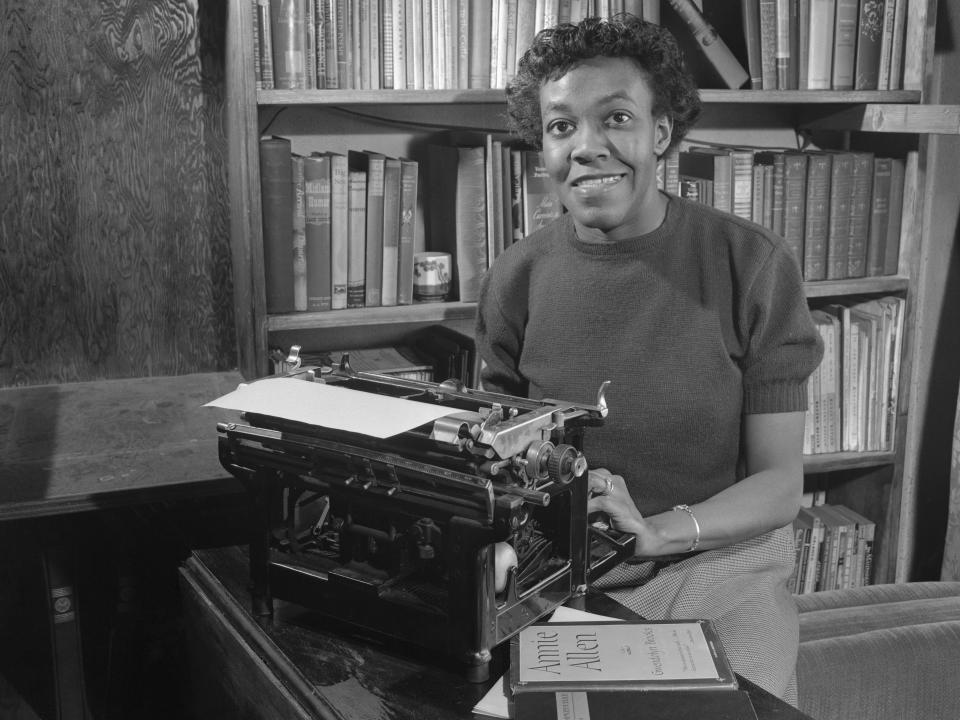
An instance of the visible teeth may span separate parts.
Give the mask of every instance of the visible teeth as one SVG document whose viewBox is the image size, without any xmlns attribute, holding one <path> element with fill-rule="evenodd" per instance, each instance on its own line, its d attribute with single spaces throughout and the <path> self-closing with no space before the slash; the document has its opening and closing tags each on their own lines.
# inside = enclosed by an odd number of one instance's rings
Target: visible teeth
<svg viewBox="0 0 960 720">
<path fill-rule="evenodd" d="M 581 187 L 594 187 L 606 184 L 612 184 L 620 180 L 620 176 L 607 176 L 600 178 L 592 178 L 580 180 L 577 184 Z"/>
</svg>

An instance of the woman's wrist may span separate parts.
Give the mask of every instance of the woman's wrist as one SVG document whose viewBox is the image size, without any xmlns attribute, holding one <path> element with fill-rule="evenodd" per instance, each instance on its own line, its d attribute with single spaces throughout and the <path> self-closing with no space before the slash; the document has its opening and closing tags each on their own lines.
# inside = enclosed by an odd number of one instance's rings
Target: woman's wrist
<svg viewBox="0 0 960 720">
<path fill-rule="evenodd" d="M 645 518 L 643 529 L 635 534 L 637 538 L 634 554 L 641 557 L 657 557 L 682 554 L 698 550 L 700 546 L 702 529 L 696 517 L 696 509 L 685 510 L 678 508 Z"/>
</svg>

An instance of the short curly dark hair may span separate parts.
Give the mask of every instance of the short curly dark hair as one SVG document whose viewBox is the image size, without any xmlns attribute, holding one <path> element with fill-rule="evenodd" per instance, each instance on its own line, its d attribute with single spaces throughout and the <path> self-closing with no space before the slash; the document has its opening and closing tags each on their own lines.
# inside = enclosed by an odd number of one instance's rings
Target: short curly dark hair
<svg viewBox="0 0 960 720">
<path fill-rule="evenodd" d="M 542 122 L 538 94 L 544 82 L 558 79 L 579 63 L 594 57 L 631 58 L 646 73 L 653 95 L 653 115 L 667 114 L 672 120 L 673 126 L 670 148 L 680 142 L 700 116 L 701 104 L 697 87 L 691 75 L 684 66 L 682 54 L 673 35 L 663 27 L 642 20 L 630 14 L 619 14 L 607 20 L 590 16 L 577 24 L 565 23 L 540 31 L 519 62 L 517 74 L 506 88 L 507 110 L 511 130 L 525 142 L 538 149 L 542 149 Z"/>
</svg>

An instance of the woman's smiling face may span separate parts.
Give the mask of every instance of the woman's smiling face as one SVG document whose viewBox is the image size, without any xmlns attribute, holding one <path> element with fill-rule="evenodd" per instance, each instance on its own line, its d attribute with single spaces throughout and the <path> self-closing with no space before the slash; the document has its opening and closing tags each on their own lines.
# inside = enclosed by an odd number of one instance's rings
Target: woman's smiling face
<svg viewBox="0 0 960 720">
<path fill-rule="evenodd" d="M 643 71 L 629 58 L 596 57 L 580 63 L 559 79 L 545 82 L 539 92 L 543 131 L 542 140 L 545 165 L 563 204 L 572 215 L 582 240 L 618 240 L 647 233 L 660 225 L 666 204 L 656 187 L 656 158 L 670 146 L 671 123 L 666 116 L 655 117 L 652 112 L 653 96 Z"/>
</svg>

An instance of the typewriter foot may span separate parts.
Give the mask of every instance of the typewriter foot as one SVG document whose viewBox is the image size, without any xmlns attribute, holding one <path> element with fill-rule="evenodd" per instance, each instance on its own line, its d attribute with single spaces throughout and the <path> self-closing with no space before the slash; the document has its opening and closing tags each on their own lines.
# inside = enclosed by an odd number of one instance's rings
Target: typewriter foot
<svg viewBox="0 0 960 720">
<path fill-rule="evenodd" d="M 466 681 L 474 683 L 482 683 L 488 681 L 490 676 L 490 665 L 491 657 L 489 652 L 484 652 L 471 658 L 472 662 L 466 669 Z"/>
</svg>

